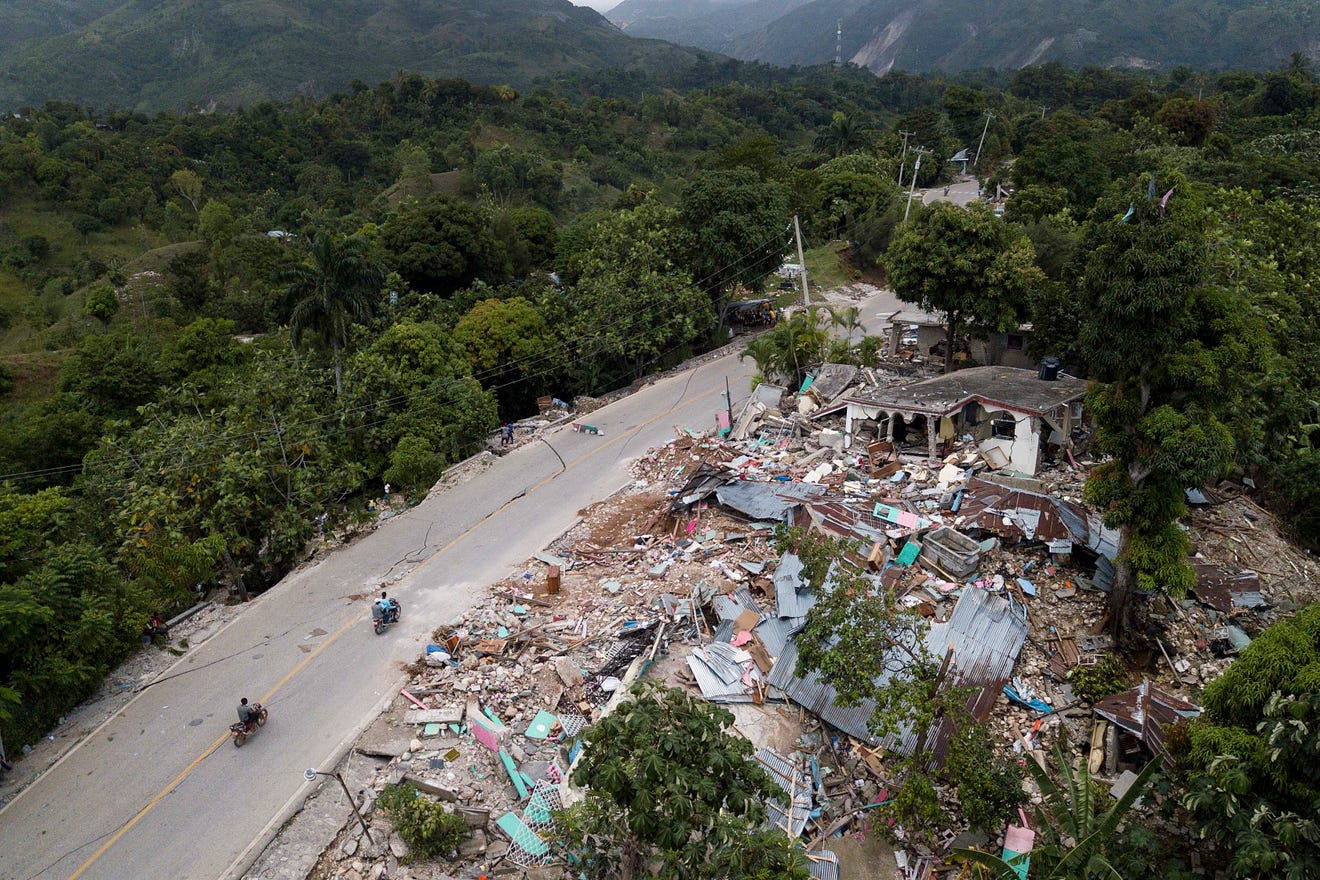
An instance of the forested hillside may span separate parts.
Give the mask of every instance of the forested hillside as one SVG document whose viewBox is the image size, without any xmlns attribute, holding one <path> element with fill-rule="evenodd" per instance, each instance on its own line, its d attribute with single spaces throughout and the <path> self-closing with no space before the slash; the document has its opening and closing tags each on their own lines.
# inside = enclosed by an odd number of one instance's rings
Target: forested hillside
<svg viewBox="0 0 1320 880">
<path fill-rule="evenodd" d="M 1196 384 L 1196 394 L 1174 394 L 1169 410 L 1196 421 L 1191 399 L 1232 437 L 1225 470 L 1252 475 L 1308 542 L 1320 542 L 1320 244 L 1320 85 L 1300 58 L 1278 71 L 1157 78 L 1046 65 L 984 83 L 824 69 L 785 73 L 743 68 L 760 86 L 727 81 L 739 68 L 710 68 L 706 86 L 668 90 L 639 72 L 585 76 L 530 94 L 408 74 L 317 100 L 205 115 L 96 113 L 58 102 L 5 120 L 0 127 L 0 702 L 5 740 L 14 748 L 40 734 L 137 642 L 148 611 L 178 607 L 199 581 L 259 592 L 299 562 L 324 513 L 330 530 L 353 524 L 386 480 L 412 494 L 424 492 L 443 469 L 480 448 L 499 421 L 529 414 L 538 395 L 601 394 L 726 340 L 722 313 L 730 299 L 758 290 L 781 260 L 791 213 L 799 214 L 812 253 L 841 252 L 857 271 L 881 272 L 905 202 L 897 181 L 904 129 L 934 154 L 921 165 L 922 186 L 949 180 L 948 156 L 977 142 L 988 109 L 994 113 L 978 168 L 1017 190 L 1003 222 L 1019 227 L 1045 280 L 1007 306 L 1035 327 L 1040 346 L 1083 371 L 1105 367 L 1092 354 L 1111 318 L 1096 311 L 1089 253 L 1110 246 L 1129 205 L 1156 224 L 1156 204 L 1145 197 L 1152 174 L 1168 199 L 1198 292 L 1175 324 L 1206 330 L 1185 338 L 1163 381 Z M 816 345 L 835 360 L 867 361 L 875 341 L 827 349 L 817 325 L 800 318 L 759 350 L 772 363 L 776 346 Z"/>
<path fill-rule="evenodd" d="M 1076 65 L 1169 70 L 1182 64 L 1199 69 L 1268 68 L 1284 62 L 1295 50 L 1314 59 L 1320 56 L 1320 23 L 1309 0 L 1229 0 L 1138 0 L 1131 2 L 1016 0 L 990 4 L 955 0 L 814 0 L 808 3 L 779 0 L 710 5 L 703 10 L 692 3 L 628 0 L 607 15 L 635 36 L 653 37 L 776 65 L 829 63 L 841 43 L 841 59 L 883 74 L 894 68 L 914 71 L 1013 68 L 1053 61 Z"/>
<path fill-rule="evenodd" d="M 559 0 L 289 0 L 216 4 L 194 0 L 83 0 L 53 4 L 39 0 L 8 0 L 0 11 L 0 107 L 9 108 L 61 99 L 100 108 L 125 107 L 143 110 L 226 107 L 303 95 L 325 97 L 357 80 L 375 83 L 401 70 L 521 87 L 548 75 L 611 68 L 675 71 L 690 67 L 699 53 L 669 45 L 625 37 L 594 11 Z"/>
</svg>

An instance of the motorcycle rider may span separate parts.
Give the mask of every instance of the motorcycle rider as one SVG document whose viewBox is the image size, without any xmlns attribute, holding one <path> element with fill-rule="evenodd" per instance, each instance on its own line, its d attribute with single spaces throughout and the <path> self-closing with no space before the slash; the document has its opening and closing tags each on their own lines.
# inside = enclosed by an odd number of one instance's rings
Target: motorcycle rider
<svg viewBox="0 0 1320 880">
<path fill-rule="evenodd" d="M 382 620 L 387 623 L 391 623 L 397 621 L 397 604 L 392 600 L 388 598 L 386 591 L 382 591 L 380 599 L 375 602 L 372 611 L 373 619 Z"/>
<path fill-rule="evenodd" d="M 240 703 L 237 708 L 238 716 L 245 729 L 250 731 L 254 727 L 258 717 L 259 710 L 249 705 L 247 697 L 245 697 L 240 699 Z"/>
</svg>

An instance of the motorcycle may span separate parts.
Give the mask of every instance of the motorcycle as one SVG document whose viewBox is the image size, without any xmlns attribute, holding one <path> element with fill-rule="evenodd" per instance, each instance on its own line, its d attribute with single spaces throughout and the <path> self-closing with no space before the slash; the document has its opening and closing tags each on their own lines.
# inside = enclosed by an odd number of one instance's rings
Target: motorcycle
<svg viewBox="0 0 1320 880">
<path fill-rule="evenodd" d="M 401 605 L 397 600 L 393 600 L 389 611 L 384 615 L 380 617 L 373 617 L 373 627 L 376 635 L 380 635 L 391 625 L 399 621 L 401 614 Z"/>
<path fill-rule="evenodd" d="M 247 738 L 266 723 L 268 716 L 268 710 L 257 703 L 253 707 L 256 714 L 249 723 L 238 722 L 231 724 L 229 728 L 235 747 L 240 747 L 246 742 Z"/>
</svg>

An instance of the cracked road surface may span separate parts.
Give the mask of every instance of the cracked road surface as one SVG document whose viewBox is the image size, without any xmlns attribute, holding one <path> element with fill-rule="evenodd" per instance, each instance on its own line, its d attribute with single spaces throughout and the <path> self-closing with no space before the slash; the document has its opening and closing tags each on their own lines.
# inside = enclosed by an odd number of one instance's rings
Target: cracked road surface
<svg viewBox="0 0 1320 880">
<path fill-rule="evenodd" d="M 603 434 L 574 433 L 567 424 L 511 452 L 466 482 L 435 493 L 418 506 L 319 562 L 297 571 L 249 604 L 236 619 L 198 646 L 0 811 L 0 880 L 120 880 L 131 877 L 207 880 L 238 876 L 310 789 L 302 771 L 327 766 L 372 716 L 436 627 L 479 600 L 485 586 L 520 571 L 525 560 L 576 522 L 578 510 L 611 494 L 629 480 L 628 461 L 673 438 L 675 425 L 706 430 L 723 403 L 726 376 L 737 404 L 747 394 L 753 364 L 729 354 L 658 381 L 587 417 Z M 369 601 L 383 579 L 407 572 L 389 591 L 403 603 L 403 621 L 378 638 L 370 628 Z M 241 695 L 260 701 L 270 709 L 270 721 L 240 749 L 232 747 L 227 733 Z M 885 310 L 867 302 L 868 315 Z"/>
</svg>

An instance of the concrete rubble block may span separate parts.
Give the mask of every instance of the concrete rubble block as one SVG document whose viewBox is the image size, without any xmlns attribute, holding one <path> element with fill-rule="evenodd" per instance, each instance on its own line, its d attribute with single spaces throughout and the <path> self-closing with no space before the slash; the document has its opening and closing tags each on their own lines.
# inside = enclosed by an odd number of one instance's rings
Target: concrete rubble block
<svg viewBox="0 0 1320 880">
<path fill-rule="evenodd" d="M 396 859 L 402 859 L 406 857 L 409 851 L 408 845 L 396 835 L 391 835 L 388 846 L 390 851 Z"/>
<path fill-rule="evenodd" d="M 459 855 L 464 858 L 471 858 L 484 854 L 487 850 L 487 839 L 485 831 L 478 828 L 473 831 L 471 835 L 459 843 Z"/>
<path fill-rule="evenodd" d="M 409 773 L 404 775 L 404 782 L 412 785 L 422 792 L 434 795 L 442 800 L 455 803 L 458 799 L 457 793 L 417 774 Z"/>
<path fill-rule="evenodd" d="M 570 688 L 582 685 L 584 681 L 582 673 L 576 662 L 567 657 L 560 657 L 555 659 L 555 671 L 565 686 Z"/>
<path fill-rule="evenodd" d="M 489 809 L 459 805 L 455 808 L 457 813 L 462 816 L 470 828 L 484 828 L 488 825 L 490 812 Z"/>
<path fill-rule="evenodd" d="M 442 709 L 409 709 L 403 716 L 404 724 L 457 724 L 463 720 L 463 706 L 447 706 Z"/>
</svg>

